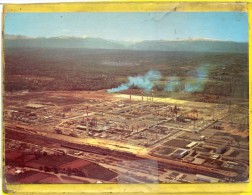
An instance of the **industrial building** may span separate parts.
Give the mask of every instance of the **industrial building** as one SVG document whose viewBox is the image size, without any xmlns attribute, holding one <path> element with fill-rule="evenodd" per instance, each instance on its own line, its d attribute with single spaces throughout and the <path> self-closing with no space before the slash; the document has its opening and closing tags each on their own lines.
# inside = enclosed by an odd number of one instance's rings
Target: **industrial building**
<svg viewBox="0 0 252 195">
<path fill-rule="evenodd" d="M 193 147 L 197 145 L 199 143 L 195 142 L 191 142 L 190 144 L 186 145 L 186 149 L 187 147 L 188 149 Z"/>
<path fill-rule="evenodd" d="M 173 153 L 173 157 L 176 158 L 180 159 L 184 157 L 188 154 L 189 154 L 189 150 L 177 149 L 179 150 L 177 150 Z"/>
<path fill-rule="evenodd" d="M 219 154 L 223 154 L 228 148 L 227 144 L 226 143 L 221 145 L 216 149 L 216 153 Z"/>
<path fill-rule="evenodd" d="M 196 174 L 196 180 L 209 183 L 215 183 L 219 182 L 219 179 L 212 177 L 207 176 L 199 174 Z"/>
</svg>

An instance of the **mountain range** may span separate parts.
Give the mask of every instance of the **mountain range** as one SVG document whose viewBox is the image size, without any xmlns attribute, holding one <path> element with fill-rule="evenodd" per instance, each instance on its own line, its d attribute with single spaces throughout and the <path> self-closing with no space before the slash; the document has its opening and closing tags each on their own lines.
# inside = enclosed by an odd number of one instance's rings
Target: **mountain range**
<svg viewBox="0 0 252 195">
<path fill-rule="evenodd" d="M 184 40 L 148 40 L 136 42 L 119 41 L 102 39 L 103 38 L 81 37 L 73 37 L 63 36 L 46 38 L 44 37 L 40 37 L 34 38 L 21 35 L 4 35 L 4 44 L 5 48 L 23 47 L 34 48 L 79 48 L 102 49 L 139 50 L 147 51 L 174 51 L 197 52 L 214 52 L 237 53 L 248 53 L 248 42 L 238 42 L 228 41 L 214 40 L 202 38 L 196 38 Z"/>
</svg>

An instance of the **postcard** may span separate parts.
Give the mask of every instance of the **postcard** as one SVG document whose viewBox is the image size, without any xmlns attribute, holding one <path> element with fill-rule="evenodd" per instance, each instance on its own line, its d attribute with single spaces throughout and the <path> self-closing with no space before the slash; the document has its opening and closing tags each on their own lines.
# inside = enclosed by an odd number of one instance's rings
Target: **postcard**
<svg viewBox="0 0 252 195">
<path fill-rule="evenodd" d="M 247 10 L 217 11 L 180 11 L 176 10 L 112 11 L 27 11 L 24 4 L 24 10 L 18 11 L 9 10 L 4 13 L 3 42 L 4 74 L 3 117 L 4 131 L 4 185 L 43 184 L 106 184 L 154 184 L 195 184 L 220 183 L 224 184 L 249 183 L 249 59 L 248 44 L 249 40 L 248 15 Z"/>
</svg>

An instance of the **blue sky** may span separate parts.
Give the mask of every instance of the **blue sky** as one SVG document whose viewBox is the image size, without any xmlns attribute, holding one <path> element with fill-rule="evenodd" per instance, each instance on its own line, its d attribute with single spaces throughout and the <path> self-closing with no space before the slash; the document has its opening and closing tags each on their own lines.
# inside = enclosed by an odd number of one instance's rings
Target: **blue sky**
<svg viewBox="0 0 252 195">
<path fill-rule="evenodd" d="M 241 12 L 203 12 L 199 13 L 173 12 L 159 12 L 151 13 L 145 12 L 131 13 L 92 13 L 9 13 L 5 17 L 5 27 L 4 25 L 5 34 L 18 35 L 22 35 L 34 37 L 76 36 L 79 37 L 98 37 L 106 39 L 131 41 L 152 40 L 171 40 L 195 38 L 203 38 L 244 42 L 248 42 L 248 17 L 247 13 Z"/>
</svg>

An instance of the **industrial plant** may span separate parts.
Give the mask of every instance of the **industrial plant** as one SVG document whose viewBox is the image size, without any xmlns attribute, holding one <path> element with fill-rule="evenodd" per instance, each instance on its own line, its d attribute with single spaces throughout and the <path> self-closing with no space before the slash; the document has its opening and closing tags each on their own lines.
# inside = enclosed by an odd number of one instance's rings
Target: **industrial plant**
<svg viewBox="0 0 252 195">
<path fill-rule="evenodd" d="M 110 93 L 103 91 L 81 92 L 77 94 L 46 92 L 47 99 L 40 100 L 41 95 L 45 96 L 44 92 L 16 92 L 16 94 L 6 93 L 5 114 L 6 156 L 7 172 L 12 171 L 11 165 L 17 165 L 13 174 L 18 174 L 36 169 L 48 175 L 57 173 L 82 177 L 78 182 L 104 182 L 135 183 L 142 182 L 159 183 L 182 182 L 186 183 L 203 182 L 227 182 L 246 181 L 248 177 L 248 115 L 244 112 L 238 112 L 239 106 L 204 102 L 194 102 L 183 100 L 176 100 L 169 98 L 157 98 L 153 92 L 148 96 L 141 91 L 141 95 Z M 65 161 L 71 169 L 66 171 L 54 165 L 55 161 L 51 160 L 51 166 L 45 163 L 51 158 L 59 155 L 72 157 L 71 161 Z M 88 162 L 103 168 L 97 178 L 86 178 L 84 165 Z M 66 101 L 69 97 L 83 101 L 76 104 L 57 104 L 50 100 L 57 98 Z M 114 177 L 98 178 L 108 172 Z M 24 100 L 17 103 L 15 96 Z M 17 150 L 23 153 L 17 154 Z M 66 179 L 66 183 L 72 179 Z M 33 182 L 44 182 L 29 180 Z M 78 165 L 74 164 L 76 160 Z"/>
</svg>

